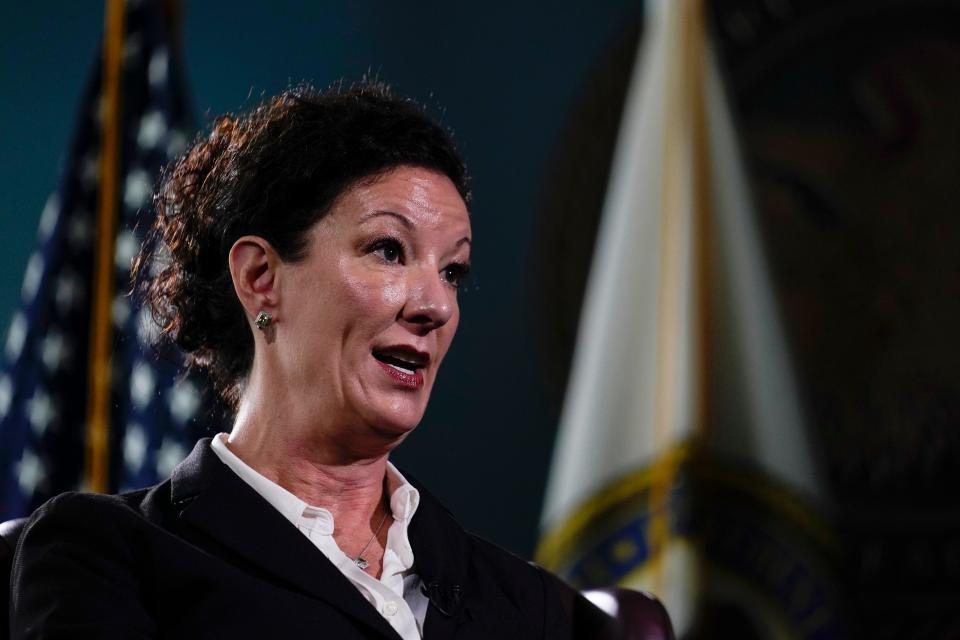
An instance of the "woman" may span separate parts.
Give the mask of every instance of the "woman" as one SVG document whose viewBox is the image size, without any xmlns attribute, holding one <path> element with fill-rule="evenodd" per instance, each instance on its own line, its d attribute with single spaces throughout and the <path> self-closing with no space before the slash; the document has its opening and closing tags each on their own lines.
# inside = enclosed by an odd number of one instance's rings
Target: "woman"
<svg viewBox="0 0 960 640">
<path fill-rule="evenodd" d="M 35 513 L 21 541 L 13 577 L 13 637 L 289 637 L 307 633 L 316 638 L 563 638 L 569 634 L 556 583 L 542 571 L 463 531 L 432 496 L 390 464 L 387 457 L 418 424 L 459 320 L 457 288 L 469 270 L 471 243 L 468 180 L 463 163 L 447 135 L 412 102 L 393 96 L 381 85 L 365 84 L 344 92 L 288 91 L 241 117 L 224 117 L 168 170 L 155 201 L 159 212 L 152 239 L 137 259 L 143 290 L 165 334 L 186 353 L 191 366 L 203 368 L 236 412 L 232 431 L 201 442 L 165 483 L 121 496 L 65 494 Z"/>
</svg>

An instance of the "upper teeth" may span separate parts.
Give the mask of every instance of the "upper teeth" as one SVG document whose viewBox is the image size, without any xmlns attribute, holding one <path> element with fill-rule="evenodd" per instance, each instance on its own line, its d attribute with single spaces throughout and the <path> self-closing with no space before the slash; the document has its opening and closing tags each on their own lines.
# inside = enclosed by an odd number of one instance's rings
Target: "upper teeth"
<svg viewBox="0 0 960 640">
<path fill-rule="evenodd" d="M 405 355 L 387 352 L 387 353 L 380 352 L 373 354 L 384 363 L 404 371 L 411 371 L 415 370 L 422 365 L 415 361 L 406 359 Z"/>
</svg>

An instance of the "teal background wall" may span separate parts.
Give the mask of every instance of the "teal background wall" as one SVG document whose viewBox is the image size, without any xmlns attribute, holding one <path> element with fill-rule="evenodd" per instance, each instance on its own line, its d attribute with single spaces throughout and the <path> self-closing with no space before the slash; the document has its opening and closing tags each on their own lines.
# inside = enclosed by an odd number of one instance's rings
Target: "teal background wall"
<svg viewBox="0 0 960 640">
<path fill-rule="evenodd" d="M 642 3 L 634 0 L 487 3 L 473 2 L 380 3 L 369 1 L 300 3 L 289 0 L 266 2 L 186 2 L 182 28 L 186 74 L 199 124 L 222 112 L 238 110 L 301 79 L 322 87 L 340 78 L 355 79 L 369 71 L 425 103 L 452 128 L 474 177 L 475 199 L 472 208 L 475 240 L 473 281 L 462 296 L 463 321 L 423 423 L 394 458 L 431 488 L 469 528 L 525 556 L 532 553 L 555 427 L 530 333 L 536 325 L 532 272 L 544 266 L 531 264 L 535 211 L 549 185 L 544 183 L 545 169 L 576 96 L 602 53 L 641 16 Z M 0 120 L 0 324 L 5 328 L 19 301 L 19 289 L 43 204 L 55 185 L 82 89 L 90 72 L 102 29 L 103 4 L 92 2 L 20 3 L 0 23 Z"/>
</svg>

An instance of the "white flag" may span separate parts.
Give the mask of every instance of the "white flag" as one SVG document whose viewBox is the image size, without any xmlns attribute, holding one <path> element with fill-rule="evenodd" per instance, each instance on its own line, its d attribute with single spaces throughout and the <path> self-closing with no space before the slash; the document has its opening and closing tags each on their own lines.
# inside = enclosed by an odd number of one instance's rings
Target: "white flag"
<svg viewBox="0 0 960 640">
<path fill-rule="evenodd" d="M 588 284 L 545 505 L 538 561 L 582 587 L 617 583 L 654 592 L 665 604 L 679 635 L 693 633 L 732 612 L 760 637 L 840 638 L 843 634 L 828 560 L 835 542 L 817 515 L 822 493 L 809 445 L 787 351 L 769 282 L 728 106 L 698 0 L 652 0 L 627 99 Z"/>
</svg>

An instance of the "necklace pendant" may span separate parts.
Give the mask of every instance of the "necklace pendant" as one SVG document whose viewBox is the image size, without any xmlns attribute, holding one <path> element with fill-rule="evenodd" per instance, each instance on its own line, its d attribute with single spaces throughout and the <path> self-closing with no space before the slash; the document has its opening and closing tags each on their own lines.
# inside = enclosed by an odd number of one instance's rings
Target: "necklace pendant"
<svg viewBox="0 0 960 640">
<path fill-rule="evenodd" d="M 362 570 L 366 570 L 369 565 L 368 561 L 361 557 L 357 557 L 353 562 Z"/>
</svg>

